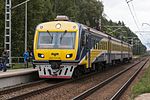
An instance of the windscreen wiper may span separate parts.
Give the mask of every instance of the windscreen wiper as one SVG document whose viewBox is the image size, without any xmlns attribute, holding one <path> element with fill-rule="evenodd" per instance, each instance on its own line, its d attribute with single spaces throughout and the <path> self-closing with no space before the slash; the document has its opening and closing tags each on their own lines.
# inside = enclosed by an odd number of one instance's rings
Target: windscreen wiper
<svg viewBox="0 0 150 100">
<path fill-rule="evenodd" d="M 62 41 L 62 37 L 67 33 L 67 31 L 66 29 L 62 35 L 61 34 L 60 41 Z"/>
<path fill-rule="evenodd" d="M 52 39 L 51 40 L 52 42 L 53 38 L 53 37 L 49 31 L 47 29 L 47 32 Z"/>
</svg>

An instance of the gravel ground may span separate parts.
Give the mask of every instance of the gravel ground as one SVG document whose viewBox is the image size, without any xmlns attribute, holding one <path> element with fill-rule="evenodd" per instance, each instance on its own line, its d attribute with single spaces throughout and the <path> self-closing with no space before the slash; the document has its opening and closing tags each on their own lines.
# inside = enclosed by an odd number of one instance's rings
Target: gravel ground
<svg viewBox="0 0 150 100">
<path fill-rule="evenodd" d="M 139 64 L 137 64 L 139 65 L 132 68 L 128 71 L 124 73 L 117 78 L 112 81 L 107 85 L 103 87 L 88 97 L 87 96 L 86 100 L 109 100 L 114 94 L 115 93 L 116 93 L 119 88 L 128 80 L 139 67 L 143 64 L 145 63 L 143 62 Z"/>
<path fill-rule="evenodd" d="M 91 87 L 92 87 L 100 82 L 101 82 L 107 78 L 115 74 L 121 70 L 126 69 L 124 68 L 130 67 L 128 66 L 132 64 L 131 63 L 126 65 L 125 65 L 118 67 L 120 66 L 116 67 L 118 66 L 114 67 L 112 67 L 104 71 L 99 73 L 99 74 L 89 77 L 89 79 L 85 79 L 72 83 L 65 85 L 49 91 L 42 93 L 38 95 L 27 98 L 27 100 L 68 100 L 72 98 L 82 92 L 90 88 Z"/>
</svg>

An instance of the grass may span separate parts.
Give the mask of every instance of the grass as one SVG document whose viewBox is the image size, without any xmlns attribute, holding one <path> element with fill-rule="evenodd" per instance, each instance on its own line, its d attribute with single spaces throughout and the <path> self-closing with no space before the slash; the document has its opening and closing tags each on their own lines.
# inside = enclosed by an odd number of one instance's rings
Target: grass
<svg viewBox="0 0 150 100">
<path fill-rule="evenodd" d="M 149 66 L 140 80 L 140 81 L 133 86 L 131 92 L 132 90 L 132 96 L 131 97 L 132 99 L 141 94 L 146 93 L 150 93 L 150 66 Z"/>
<path fill-rule="evenodd" d="M 20 63 L 18 64 L 17 62 L 15 65 L 14 63 L 11 67 L 10 65 L 10 69 L 17 69 L 26 68 L 24 64 L 25 63 Z M 28 63 L 28 66 L 29 68 L 33 66 L 32 65 L 31 63 Z"/>
</svg>

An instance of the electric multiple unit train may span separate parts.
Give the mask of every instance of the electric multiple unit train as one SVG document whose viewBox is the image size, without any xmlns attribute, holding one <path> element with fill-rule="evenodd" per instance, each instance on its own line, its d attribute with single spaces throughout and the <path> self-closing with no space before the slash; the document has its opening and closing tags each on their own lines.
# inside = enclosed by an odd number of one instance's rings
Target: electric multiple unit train
<svg viewBox="0 0 150 100">
<path fill-rule="evenodd" d="M 103 65 L 108 64 L 112 64 L 117 62 L 128 61 L 132 59 L 132 49 L 131 45 L 127 43 L 108 35 L 79 23 L 69 21 L 67 16 L 56 16 L 58 17 L 54 20 L 56 21 L 47 22 L 39 24 L 36 28 L 34 40 L 34 58 L 35 56 L 34 64 L 35 64 L 37 69 L 38 69 L 40 79 L 41 78 L 72 78 L 73 75 L 77 76 L 81 74 L 79 73 L 85 73 L 94 70 L 100 69 Z"/>
</svg>

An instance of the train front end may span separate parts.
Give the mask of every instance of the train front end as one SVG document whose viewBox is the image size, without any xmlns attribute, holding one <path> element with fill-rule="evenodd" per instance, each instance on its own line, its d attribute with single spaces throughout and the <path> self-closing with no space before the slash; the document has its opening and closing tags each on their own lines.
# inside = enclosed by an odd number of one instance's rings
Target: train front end
<svg viewBox="0 0 150 100">
<path fill-rule="evenodd" d="M 67 79 L 72 77 L 73 73 L 74 70 L 77 65 L 76 61 L 77 57 L 78 44 L 79 30 L 78 24 L 72 22 L 66 21 L 53 21 L 51 22 L 43 23 L 37 26 L 34 39 L 34 55 L 35 59 L 34 64 L 35 64 L 37 69 L 38 69 L 40 79 L 41 78 L 67 78 Z"/>
</svg>

